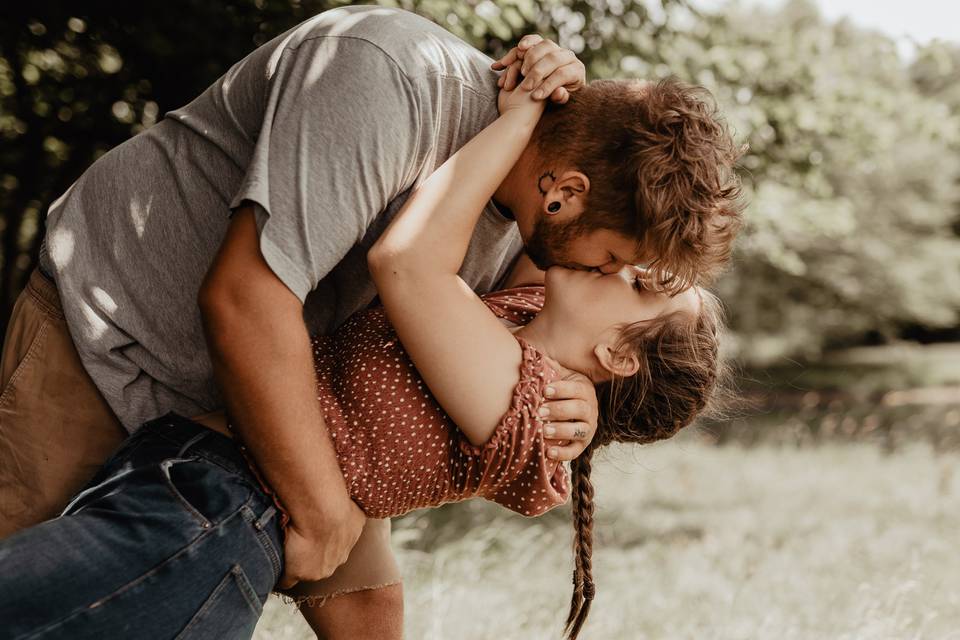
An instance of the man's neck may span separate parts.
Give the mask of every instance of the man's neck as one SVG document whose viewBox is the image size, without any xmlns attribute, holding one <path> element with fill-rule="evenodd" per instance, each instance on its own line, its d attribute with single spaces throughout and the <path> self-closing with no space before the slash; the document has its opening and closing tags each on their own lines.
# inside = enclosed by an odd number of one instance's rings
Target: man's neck
<svg viewBox="0 0 960 640">
<path fill-rule="evenodd" d="M 515 216 L 512 210 L 508 207 L 502 203 L 497 200 L 496 198 L 492 198 L 492 200 L 498 213 L 506 220 L 515 221 Z"/>
<path fill-rule="evenodd" d="M 524 184 L 527 178 L 532 151 L 529 145 L 517 161 L 495 192 L 492 199 L 504 218 L 517 221 L 517 213 L 525 210 L 523 206 L 524 190 Z"/>
</svg>

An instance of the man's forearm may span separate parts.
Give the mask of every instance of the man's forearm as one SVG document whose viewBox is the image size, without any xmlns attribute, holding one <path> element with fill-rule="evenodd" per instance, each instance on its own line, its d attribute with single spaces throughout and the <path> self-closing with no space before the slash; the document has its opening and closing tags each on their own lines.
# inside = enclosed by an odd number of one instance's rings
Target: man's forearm
<svg viewBox="0 0 960 640">
<path fill-rule="evenodd" d="M 204 326 L 215 376 L 222 391 L 230 419 L 269 482 L 293 517 L 309 527 L 310 521 L 327 517 L 323 505 L 341 505 L 350 498 L 316 398 L 316 381 L 309 337 L 299 309 L 265 306 L 241 309 L 232 308 L 229 302 L 220 301 L 203 309 Z"/>
</svg>

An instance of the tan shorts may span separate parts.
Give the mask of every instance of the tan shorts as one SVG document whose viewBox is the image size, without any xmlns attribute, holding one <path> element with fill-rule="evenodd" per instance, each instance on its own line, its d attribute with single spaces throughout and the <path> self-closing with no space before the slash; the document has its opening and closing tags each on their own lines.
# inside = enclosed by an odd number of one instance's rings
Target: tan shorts
<svg viewBox="0 0 960 640">
<path fill-rule="evenodd" d="M 55 284 L 36 268 L 15 304 L 6 332 L 0 369 L 0 538 L 58 515 L 72 496 L 79 491 L 128 435 L 83 367 L 68 331 Z M 299 601 L 318 603 L 331 596 L 400 583 L 400 574 L 390 544 L 390 520 L 369 520 L 346 563 L 327 579 L 312 583 L 302 583 L 285 593 Z"/>
</svg>

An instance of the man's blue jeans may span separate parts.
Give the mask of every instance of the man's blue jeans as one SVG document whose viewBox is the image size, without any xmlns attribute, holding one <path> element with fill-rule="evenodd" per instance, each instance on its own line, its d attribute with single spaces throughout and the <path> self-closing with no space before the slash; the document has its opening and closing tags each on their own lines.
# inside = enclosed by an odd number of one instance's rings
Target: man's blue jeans
<svg viewBox="0 0 960 640">
<path fill-rule="evenodd" d="M 125 441 L 83 491 L 75 497 L 60 516 L 20 532 L 0 543 L 0 638 L 147 638 L 251 638 L 265 602 L 282 572 L 282 536 L 273 500 L 263 492 L 233 440 L 172 412 L 147 423 Z"/>
</svg>

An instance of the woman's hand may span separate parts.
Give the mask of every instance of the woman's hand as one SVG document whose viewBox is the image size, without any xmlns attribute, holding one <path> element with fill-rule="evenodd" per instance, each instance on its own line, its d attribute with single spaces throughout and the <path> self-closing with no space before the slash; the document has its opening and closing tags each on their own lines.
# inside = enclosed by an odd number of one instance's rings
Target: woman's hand
<svg viewBox="0 0 960 640">
<path fill-rule="evenodd" d="M 538 119 L 543 112 L 545 105 L 544 101 L 533 99 L 531 91 L 518 87 L 510 91 L 500 89 L 498 96 L 498 110 L 501 116 L 513 111 L 528 113 L 532 117 Z"/>
<path fill-rule="evenodd" d="M 506 69 L 498 81 L 498 86 L 509 91 L 515 89 L 519 75 L 525 78 L 520 86 L 534 92 L 533 99 L 543 99 L 547 97 L 560 105 L 568 101 L 571 93 L 580 89 L 586 84 L 585 67 L 571 50 L 562 48 L 555 43 L 536 34 L 525 35 L 505 56 L 491 64 L 494 70 Z"/>
</svg>

